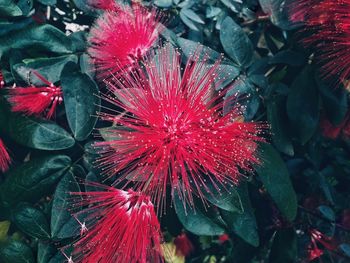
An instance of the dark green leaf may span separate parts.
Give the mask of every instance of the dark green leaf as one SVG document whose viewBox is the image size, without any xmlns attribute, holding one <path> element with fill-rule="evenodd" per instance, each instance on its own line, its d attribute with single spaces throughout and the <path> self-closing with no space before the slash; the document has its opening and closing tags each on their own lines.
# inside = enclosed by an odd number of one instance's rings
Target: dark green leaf
<svg viewBox="0 0 350 263">
<path fill-rule="evenodd" d="M 39 73 L 49 81 L 53 83 L 60 81 L 60 75 L 63 68 L 66 64 L 70 61 L 77 63 L 78 59 L 76 55 L 66 55 L 58 57 L 50 58 L 46 58 L 32 59 L 24 60 L 24 63 L 17 64 L 13 66 L 13 70 L 20 76 L 23 81 L 27 81 L 30 75 L 30 80 L 32 84 L 39 86 L 44 84 L 36 75 L 31 73 L 34 70 L 38 71 Z"/>
<path fill-rule="evenodd" d="M 316 74 L 316 81 L 318 85 L 322 99 L 323 103 L 323 107 L 328 118 L 333 125 L 338 125 L 342 122 L 348 111 L 348 91 L 341 86 L 336 89 L 333 88 L 332 84 L 327 82 L 327 81 L 322 79 Z"/>
<path fill-rule="evenodd" d="M 319 118 L 319 96 L 314 78 L 313 70 L 309 66 L 303 70 L 301 74 L 297 76 L 291 86 L 291 90 L 288 96 L 287 101 L 287 113 L 292 125 L 298 136 L 302 144 L 305 144 L 312 136 L 316 130 L 318 126 Z"/>
<path fill-rule="evenodd" d="M 30 117 L 21 116 L 17 114 L 12 114 L 6 126 L 3 128 L 8 135 L 15 141 L 20 144 L 31 148 L 43 150 L 60 150 L 70 148 L 75 144 L 75 140 L 62 128 L 53 122 L 42 119 L 38 119 Z"/>
<path fill-rule="evenodd" d="M 62 179 L 57 186 L 53 199 L 53 203 L 51 215 L 51 234 L 54 239 L 62 239 L 72 237 L 78 234 L 79 228 L 79 223 L 74 218 L 69 211 L 72 209 L 71 204 L 69 200 L 71 197 L 70 192 L 79 192 L 80 188 L 75 178 L 76 174 L 81 172 L 80 168 L 72 167 L 68 172 Z"/>
<path fill-rule="evenodd" d="M 54 53 L 63 54 L 72 53 L 72 44 L 70 39 L 62 32 L 53 26 L 46 24 L 44 25 L 36 26 L 32 26 L 28 28 L 22 30 L 9 33 L 0 43 L 0 59 L 4 53 L 12 49 L 23 49 L 34 48 L 39 49 L 43 52 L 44 51 L 49 51 Z"/>
<path fill-rule="evenodd" d="M 322 215 L 326 218 L 331 221 L 335 221 L 335 214 L 333 210 L 328 206 L 322 205 L 318 207 L 318 209 Z"/>
<path fill-rule="evenodd" d="M 246 34 L 239 25 L 234 22 L 232 18 L 226 17 L 221 25 L 220 36 L 220 40 L 223 47 L 225 51 L 233 60 L 238 65 L 242 67 L 248 67 L 252 63 L 253 59 L 253 55 L 254 51 L 253 46 L 250 40 Z"/>
<path fill-rule="evenodd" d="M 12 217 L 13 217 L 13 221 L 20 230 L 26 234 L 35 238 L 42 239 L 50 239 L 50 231 L 48 222 L 45 216 L 42 211 L 28 204 L 21 203 L 17 206 L 13 212 Z"/>
<path fill-rule="evenodd" d="M 272 64 L 287 64 L 293 66 L 299 66 L 305 64 L 306 60 L 305 56 L 302 54 L 294 51 L 288 50 L 284 50 L 280 52 L 279 52 L 273 57 L 270 59 L 269 63 Z"/>
<path fill-rule="evenodd" d="M 240 237 L 245 241 L 251 245 L 256 247 L 259 246 L 259 238 L 257 230 L 257 225 L 256 220 L 251 204 L 246 183 L 241 183 L 238 188 L 238 192 L 240 196 L 243 209 L 242 213 L 224 211 L 220 211 L 225 222 L 227 223 L 229 232 L 232 232 Z"/>
<path fill-rule="evenodd" d="M 286 229 L 278 230 L 274 237 L 273 243 L 271 249 L 269 260 L 270 263 L 292 263 L 296 262 L 297 254 L 297 237 L 294 229 L 293 228 L 290 228 Z"/>
<path fill-rule="evenodd" d="M 344 253 L 346 255 L 349 257 L 350 257 L 350 245 L 348 244 L 342 243 L 344 244 L 342 244 L 339 246 L 340 248 Z"/>
<path fill-rule="evenodd" d="M 243 213 L 243 209 L 241 201 L 240 196 L 235 187 L 233 186 L 225 186 L 228 188 L 218 190 L 211 184 L 208 183 L 206 186 L 209 188 L 209 192 L 205 192 L 205 197 L 209 202 L 222 209 L 228 211 L 234 211 L 239 213 Z"/>
<path fill-rule="evenodd" d="M 220 219 L 219 219 L 216 211 L 212 211 L 211 209 L 207 209 L 207 211 L 198 204 L 195 209 L 191 208 L 190 206 L 186 204 L 186 208 L 182 200 L 175 194 L 174 201 L 176 213 L 180 221 L 183 225 L 185 229 L 197 235 L 205 235 L 210 236 L 223 234 L 225 231 L 223 227 L 220 223 Z"/>
<path fill-rule="evenodd" d="M 13 207 L 20 202 L 35 202 L 44 196 L 51 193 L 53 186 L 57 183 L 59 179 L 65 172 L 70 165 L 71 161 L 68 156 L 60 155 L 49 156 L 30 160 L 22 165 L 10 171 L 5 181 L 0 186 L 0 204 L 5 207 Z"/>
<path fill-rule="evenodd" d="M 28 247 L 25 243 L 13 240 L 10 240 L 5 243 L 0 245 L 0 262 L 3 263 L 35 263 L 35 261 L 33 253 L 29 246 Z"/>
<path fill-rule="evenodd" d="M 290 137 L 289 132 L 286 121 L 285 103 L 284 99 L 281 97 L 276 97 L 268 103 L 267 108 L 267 119 L 271 126 L 272 136 L 273 142 L 277 149 L 282 152 L 288 155 L 293 156 L 294 154 L 294 150 L 292 142 Z"/>
<path fill-rule="evenodd" d="M 57 249 L 54 246 L 47 243 L 41 242 L 40 243 L 39 241 L 38 246 L 37 263 L 48 263 L 53 256 L 57 253 Z"/>
<path fill-rule="evenodd" d="M 50 5 L 51 6 L 56 4 L 57 0 L 36 0 L 39 2 L 45 5 Z"/>
<path fill-rule="evenodd" d="M 293 188 L 286 165 L 276 150 L 272 146 L 267 144 L 264 144 L 259 147 L 260 157 L 262 163 L 256 170 L 265 187 L 272 198 L 281 212 L 288 220 L 292 220 L 295 218 L 297 211 L 297 203 L 296 194 Z"/>
<path fill-rule="evenodd" d="M 98 90 L 97 86 L 93 80 L 91 80 L 89 76 L 80 72 L 78 67 L 76 64 L 69 62 L 64 68 L 61 75 L 61 82 L 64 95 L 65 108 L 69 125 L 76 139 L 80 141 L 85 140 L 90 134 L 96 123 L 97 119 L 96 115 L 99 108 L 100 100 L 98 96 Z"/>
</svg>

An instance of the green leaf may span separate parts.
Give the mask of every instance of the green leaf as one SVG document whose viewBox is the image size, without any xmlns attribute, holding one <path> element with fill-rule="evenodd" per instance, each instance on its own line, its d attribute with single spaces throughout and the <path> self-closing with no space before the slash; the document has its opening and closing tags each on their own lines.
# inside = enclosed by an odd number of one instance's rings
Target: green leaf
<svg viewBox="0 0 350 263">
<path fill-rule="evenodd" d="M 154 3 L 157 6 L 163 8 L 168 8 L 172 6 L 172 0 L 155 0 Z"/>
<path fill-rule="evenodd" d="M 52 58 L 44 58 L 32 59 L 24 60 L 24 63 L 20 63 L 13 66 L 14 72 L 20 76 L 23 81 L 27 81 L 30 75 L 30 80 L 32 84 L 37 85 L 35 86 L 43 85 L 43 82 L 35 75 L 30 73 L 34 70 L 38 71 L 41 75 L 49 81 L 53 83 L 58 82 L 60 79 L 61 72 L 63 68 L 67 63 L 71 61 L 77 63 L 78 59 L 76 55 L 66 55 Z"/>
<path fill-rule="evenodd" d="M 62 128 L 53 122 L 42 119 L 38 119 L 31 117 L 22 116 L 17 114 L 12 114 L 8 121 L 7 125 L 3 128 L 10 138 L 11 138 L 19 144 L 32 148 L 36 149 L 45 150 L 59 150 L 71 148 L 75 144 L 75 140 Z"/>
<path fill-rule="evenodd" d="M 71 40 L 62 32 L 55 27 L 51 25 L 46 24 L 44 25 L 36 26 L 32 26 L 21 30 L 12 32 L 7 35 L 6 38 L 2 38 L 2 40 L 0 43 L 0 58 L 7 52 L 12 49 L 33 49 L 40 50 L 41 53 L 47 51 L 59 54 L 64 54 L 71 53 L 73 49 Z"/>
<path fill-rule="evenodd" d="M 293 188 L 289 175 L 287 168 L 283 160 L 275 149 L 270 145 L 266 144 L 262 144 L 259 148 L 260 156 L 261 161 L 263 162 L 260 166 L 256 167 L 256 170 L 267 191 L 270 195 L 276 204 L 279 209 L 286 218 L 291 221 L 295 218 L 297 211 L 297 201 L 296 194 Z"/>
<path fill-rule="evenodd" d="M 8 233 L 11 223 L 10 221 L 0 221 L 0 242 L 2 242 L 6 240 L 7 238 Z"/>
<path fill-rule="evenodd" d="M 285 101 L 283 97 L 280 96 L 276 97 L 267 104 L 267 119 L 271 126 L 272 135 L 272 139 L 274 144 L 278 150 L 288 155 L 293 156 L 294 154 L 294 150 L 292 142 L 289 133 L 288 127 L 286 122 L 287 118 L 285 110 Z"/>
<path fill-rule="evenodd" d="M 43 212 L 40 210 L 28 204 L 21 203 L 17 206 L 13 212 L 12 217 L 13 217 L 13 221 L 20 230 L 24 233 L 32 237 L 40 239 L 50 239 L 50 231 L 48 222 Z"/>
<path fill-rule="evenodd" d="M 240 72 L 236 65 L 233 64 L 233 62 L 226 58 L 222 58 L 221 54 L 212 49 L 208 47 L 193 41 L 178 37 L 175 42 L 178 47 L 180 47 L 183 53 L 187 59 L 193 55 L 200 50 L 208 57 L 206 62 L 210 65 L 214 64 L 217 60 L 221 59 L 221 63 L 218 68 L 219 75 L 217 79 L 220 80 L 220 84 L 216 88 L 217 90 L 221 89 L 225 87 L 235 79 L 236 79 Z"/>
<path fill-rule="evenodd" d="M 228 211 L 234 211 L 239 213 L 243 213 L 243 209 L 241 201 L 240 196 L 235 187 L 233 186 L 227 186 L 226 185 L 227 189 L 221 189 L 219 190 L 215 188 L 212 184 L 208 183 L 207 184 L 208 189 L 209 187 L 209 192 L 205 192 L 205 197 L 209 202 L 222 209 Z"/>
<path fill-rule="evenodd" d="M 13 207 L 20 202 L 35 202 L 44 196 L 50 194 L 54 185 L 58 182 L 59 179 L 65 172 L 70 165 L 71 161 L 69 157 L 64 155 L 56 155 L 54 156 L 49 156 L 33 159 L 9 171 L 6 179 L 0 186 L 0 205 L 8 208 Z"/>
<path fill-rule="evenodd" d="M 35 263 L 35 261 L 33 253 L 29 246 L 24 243 L 17 241 L 13 240 L 9 240 L 9 241 L 5 243 L 0 246 L 0 262 L 3 263 Z"/>
<path fill-rule="evenodd" d="M 75 138 L 79 141 L 85 140 L 89 136 L 95 125 L 97 120 L 96 114 L 99 109 L 100 102 L 100 98 L 97 97 L 98 91 L 97 85 L 95 83 L 89 76 L 80 72 L 78 66 L 70 61 L 64 68 L 61 75 L 61 83 L 64 96 L 64 101 L 68 122 Z"/>
<path fill-rule="evenodd" d="M 288 6 L 288 1 L 282 0 L 259 0 L 259 2 L 264 12 L 265 13 L 270 15 L 270 19 L 272 23 L 281 28 L 281 29 L 288 30 L 295 28 L 297 26 L 291 21 L 289 21 Z"/>
<path fill-rule="evenodd" d="M 328 206 L 322 205 L 318 207 L 318 209 L 323 216 L 329 220 L 334 222 L 336 218 L 335 219 L 335 214 L 333 210 Z"/>
<path fill-rule="evenodd" d="M 345 243 L 341 244 L 340 243 L 339 247 L 344 253 L 346 256 L 350 257 L 350 245 Z"/>
<path fill-rule="evenodd" d="M 16 22 L 10 21 L 0 21 L 0 36 L 5 36 L 3 35 L 7 34 L 12 31 L 19 30 L 27 26 L 32 23 L 33 23 L 33 19 L 31 18 L 25 18 L 18 21 L 14 21 Z"/>
<path fill-rule="evenodd" d="M 225 233 L 225 231 L 220 220 L 219 216 L 216 214 L 217 212 L 210 209 L 205 210 L 199 202 L 195 209 L 186 204 L 186 206 L 176 193 L 174 196 L 175 211 L 180 221 L 183 225 L 185 229 L 197 235 L 205 235 L 207 236 L 220 235 Z"/>
<path fill-rule="evenodd" d="M 21 9 L 15 4 L 13 0 L 2 0 L 2 2 L 0 4 L 0 17 L 13 16 L 19 16 L 23 15 L 23 13 Z"/>
<path fill-rule="evenodd" d="M 288 263 L 292 263 L 296 262 L 297 254 L 297 237 L 294 229 L 290 228 L 286 229 L 278 230 L 274 237 L 268 262 L 273 263 L 281 263 L 279 262 Z"/>
<path fill-rule="evenodd" d="M 41 242 L 40 243 L 39 241 L 38 246 L 37 263 L 48 263 L 53 256 L 57 253 L 57 249 L 52 245 L 47 243 Z"/>
<path fill-rule="evenodd" d="M 290 50 L 284 50 L 277 53 L 269 60 L 269 64 L 285 64 L 293 66 L 300 66 L 304 64 L 305 64 L 306 60 L 305 56 L 303 54 Z"/>
<path fill-rule="evenodd" d="M 241 67 L 248 67 L 253 61 L 253 57 L 254 49 L 252 44 L 250 40 L 246 34 L 240 26 L 234 22 L 232 18 L 226 17 L 221 25 L 220 36 L 220 40 L 223 47 L 226 53 L 232 58 L 235 63 Z"/>
<path fill-rule="evenodd" d="M 342 85 L 336 89 L 332 88 L 333 84 L 328 82 L 317 75 L 316 76 L 316 80 L 322 99 L 323 103 L 323 107 L 328 118 L 334 125 L 339 125 L 344 119 L 348 111 L 348 92 Z"/>
<path fill-rule="evenodd" d="M 71 197 L 70 192 L 80 192 L 80 188 L 74 176 L 82 171 L 78 168 L 73 166 L 68 172 L 62 179 L 59 184 L 58 184 L 53 198 L 53 202 L 51 214 L 51 234 L 54 239 L 60 239 L 69 238 L 77 235 L 79 230 L 79 224 L 76 219 L 75 219 L 68 210 L 72 209 L 71 204 L 69 200 Z"/>
<path fill-rule="evenodd" d="M 291 86 L 291 90 L 288 96 L 287 101 L 287 113 L 290 120 L 292 126 L 296 132 L 301 143 L 304 144 L 310 139 L 318 127 L 319 119 L 319 96 L 314 78 L 314 73 L 311 67 L 306 67 L 301 74 L 296 77 Z"/>
<path fill-rule="evenodd" d="M 62 128 L 53 122 L 42 119 L 38 119 L 19 115 L 10 111 L 8 104 L 0 99 L 0 130 L 6 133 L 15 141 L 20 144 L 31 148 L 43 150 L 60 150 L 72 147 L 75 143 L 74 139 Z"/>
<path fill-rule="evenodd" d="M 251 204 L 248 192 L 247 183 L 241 183 L 237 190 L 241 198 L 242 208 L 243 206 L 243 212 L 241 213 L 225 211 L 221 211 L 222 216 L 228 227 L 228 231 L 233 233 L 237 235 L 245 241 L 251 245 L 255 247 L 259 246 L 259 238 L 257 230 L 257 225 L 256 220 Z"/>
<path fill-rule="evenodd" d="M 45 5 L 49 5 L 52 6 L 56 4 L 57 0 L 36 0 L 39 2 Z"/>
<path fill-rule="evenodd" d="M 188 16 L 186 10 L 186 9 L 182 8 L 184 9 L 181 9 L 179 14 L 180 18 L 184 24 L 190 28 L 191 29 L 195 31 L 199 31 L 199 28 L 196 22 L 189 17 Z"/>
</svg>

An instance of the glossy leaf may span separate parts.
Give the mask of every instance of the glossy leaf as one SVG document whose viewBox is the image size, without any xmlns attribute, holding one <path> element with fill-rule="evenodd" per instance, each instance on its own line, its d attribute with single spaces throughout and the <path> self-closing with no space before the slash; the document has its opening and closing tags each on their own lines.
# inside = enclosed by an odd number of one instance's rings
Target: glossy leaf
<svg viewBox="0 0 350 263">
<path fill-rule="evenodd" d="M 196 209 L 190 208 L 188 205 L 184 206 L 183 201 L 179 199 L 180 198 L 175 194 L 174 200 L 175 210 L 178 217 L 180 221 L 183 225 L 185 229 L 197 235 L 205 235 L 210 236 L 223 234 L 225 231 L 223 226 L 218 217 L 217 212 L 210 209 L 206 211 L 202 208 L 200 206 L 196 206 Z"/>
<path fill-rule="evenodd" d="M 99 109 L 100 100 L 98 96 L 98 88 L 94 81 L 87 75 L 80 72 L 78 66 L 73 63 L 68 63 L 63 70 L 61 76 L 62 88 L 64 95 L 65 108 L 69 125 L 73 133 L 75 138 L 79 141 L 85 140 L 89 136 L 97 121 L 97 112 Z"/>
<path fill-rule="evenodd" d="M 272 146 L 267 144 L 264 144 L 259 147 L 260 157 L 262 164 L 256 168 L 257 173 L 267 191 L 276 204 L 279 209 L 282 213 L 287 219 L 292 220 L 295 218 L 297 211 L 297 203 L 296 194 L 294 190 L 290 179 L 288 170 L 284 162 L 276 150 Z"/>
<path fill-rule="evenodd" d="M 247 67 L 252 63 L 253 59 L 253 52 L 254 54 L 253 46 L 250 40 L 246 34 L 239 25 L 234 22 L 232 18 L 226 17 L 221 25 L 220 36 L 220 40 L 223 47 L 225 51 L 233 60 L 236 64 L 242 67 Z"/>
<path fill-rule="evenodd" d="M 50 239 L 50 230 L 48 222 L 43 212 L 36 208 L 28 204 L 23 203 L 18 205 L 12 213 L 13 221 L 20 230 L 24 233 L 35 238 L 42 239 Z"/>
<path fill-rule="evenodd" d="M 243 210 L 241 213 L 225 211 L 221 211 L 222 216 L 224 220 L 227 224 L 227 228 L 229 232 L 232 232 L 240 237 L 245 241 L 256 248 L 259 244 L 259 238 L 257 230 L 257 224 L 253 209 L 250 201 L 247 184 L 242 182 L 238 188 L 238 192 L 241 198 L 242 206 Z"/>
<path fill-rule="evenodd" d="M 79 192 L 80 188 L 75 178 L 76 173 L 81 173 L 80 169 L 76 167 L 72 167 L 68 172 L 62 179 L 58 185 L 57 185 L 55 193 L 53 198 L 53 202 L 51 214 L 51 234 L 54 239 L 62 239 L 72 237 L 78 234 L 79 229 L 79 225 L 77 221 L 70 212 L 72 208 L 69 202 L 70 197 L 70 192 Z"/>
<path fill-rule="evenodd" d="M 51 193 L 54 186 L 69 167 L 71 162 L 70 157 L 63 155 L 52 155 L 54 156 L 49 156 L 33 159 L 10 171 L 7 178 L 0 186 L 0 206 L 9 207 L 13 207 L 20 202 L 35 202 L 46 195 Z"/>
<path fill-rule="evenodd" d="M 35 263 L 35 261 L 33 253 L 29 246 L 22 242 L 17 241 L 13 240 L 10 240 L 3 244 L 0 244 L 0 262 L 3 263 Z"/>
</svg>

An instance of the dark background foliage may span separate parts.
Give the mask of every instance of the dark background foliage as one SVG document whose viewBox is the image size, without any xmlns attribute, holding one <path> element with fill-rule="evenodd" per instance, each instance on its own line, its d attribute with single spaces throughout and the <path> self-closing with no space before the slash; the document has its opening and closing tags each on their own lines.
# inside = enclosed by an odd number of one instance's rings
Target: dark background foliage
<svg viewBox="0 0 350 263">
<path fill-rule="evenodd" d="M 333 141 L 322 136 L 320 120 L 327 117 L 333 124 L 340 124 L 348 110 L 348 96 L 345 87 L 334 88 L 332 80 L 322 80 L 319 67 L 313 60 L 312 50 L 305 50 L 300 44 L 301 33 L 287 19 L 288 4 L 281 0 L 157 0 L 143 4 L 152 4 L 165 11 L 167 28 L 161 36 L 182 49 L 186 57 L 202 43 L 213 58 L 226 54 L 222 66 L 231 76 L 227 83 L 236 80 L 232 90 L 226 95 L 238 94 L 245 97 L 246 120 L 267 121 L 271 126 L 270 145 L 261 145 L 261 158 L 265 163 L 250 177 L 237 187 L 230 189 L 231 193 L 218 196 L 210 201 L 213 205 L 206 209 L 199 206 L 195 213 L 189 209 L 187 215 L 177 199 L 160 220 L 168 241 L 185 230 L 195 247 L 195 251 L 185 262 L 269 262 L 274 263 L 307 262 L 312 229 L 316 229 L 332 239 L 335 246 L 318 244 L 323 251 L 322 262 L 350 262 L 349 233 L 350 229 L 349 194 L 350 173 L 349 138 L 343 135 Z M 5 92 L 1 89 L 0 114 L 0 132 L 10 150 L 14 162 L 7 174 L 0 174 L 0 263 L 52 263 L 65 262 L 65 257 L 56 249 L 70 242 L 79 232 L 79 226 L 69 213 L 68 191 L 79 191 L 78 179 L 99 180 L 99 171 L 91 166 L 96 154 L 91 146 L 96 120 L 95 113 L 101 101 L 94 95 L 103 84 L 96 82 L 86 49 L 86 37 L 90 27 L 99 12 L 82 0 L 0 0 L 0 67 L 7 85 L 43 84 L 30 71 L 35 69 L 51 82 L 63 85 L 64 99 L 53 122 L 11 113 L 5 99 Z M 222 243 L 217 237 L 225 233 L 229 234 L 230 241 Z"/>
</svg>

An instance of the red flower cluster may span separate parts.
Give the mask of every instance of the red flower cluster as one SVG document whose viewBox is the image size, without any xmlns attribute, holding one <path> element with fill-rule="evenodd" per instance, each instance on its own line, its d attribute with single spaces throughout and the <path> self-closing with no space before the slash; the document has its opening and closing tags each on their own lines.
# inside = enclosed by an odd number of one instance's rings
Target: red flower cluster
<svg viewBox="0 0 350 263">
<path fill-rule="evenodd" d="M 105 78 L 117 75 L 122 71 L 130 67 L 144 56 L 157 41 L 159 30 L 159 24 L 161 17 L 157 11 L 153 9 L 150 11 L 139 5 L 135 4 L 131 7 L 113 7 L 113 11 L 105 12 L 96 22 L 95 26 L 91 30 L 89 39 L 90 45 L 88 52 L 95 61 L 100 77 Z M 109 9 L 109 5 L 110 1 L 99 1 L 105 9 Z"/>
<path fill-rule="evenodd" d="M 260 163 L 256 153 L 257 141 L 264 141 L 260 136 L 265 126 L 251 122 L 245 123 L 241 121 L 241 115 L 238 109 L 234 109 L 228 115 L 222 115 L 223 93 L 214 94 L 213 90 L 219 86 L 221 82 L 220 78 L 223 74 L 219 67 L 219 60 L 215 65 L 208 66 L 204 58 L 200 59 L 200 54 L 196 54 L 188 60 L 182 76 L 180 54 L 169 45 L 163 48 L 151 59 L 146 59 L 143 66 L 136 67 L 133 75 L 126 74 L 121 78 L 115 78 L 113 85 L 110 81 L 108 85 L 110 93 L 104 96 L 105 100 L 124 110 L 127 114 L 121 117 L 106 113 L 101 116 L 105 120 L 114 120 L 114 126 L 101 132 L 107 140 L 95 143 L 101 156 L 99 162 L 108 178 L 120 173 L 116 183 L 117 184 L 127 179 L 135 182 L 135 188 L 151 195 L 156 202 L 158 208 L 163 206 L 166 198 L 166 189 L 170 184 L 172 197 L 176 193 L 183 202 L 193 206 L 193 194 L 204 199 L 206 194 L 216 190 L 225 190 L 225 184 L 237 183 L 242 175 L 242 171 L 251 171 L 254 164 Z"/>
<path fill-rule="evenodd" d="M 88 3 L 89 5 L 94 7 L 95 8 L 105 10 L 116 10 L 117 8 L 116 1 L 114 0 L 88 0 Z"/>
<path fill-rule="evenodd" d="M 192 243 L 188 237 L 185 233 L 182 233 L 182 234 L 176 237 L 174 241 L 174 243 L 176 247 L 176 253 L 185 257 L 189 256 L 194 250 L 194 247 Z"/>
<path fill-rule="evenodd" d="M 10 157 L 5 145 L 4 144 L 1 138 L 0 139 L 0 169 L 2 172 L 6 172 L 8 170 L 9 166 L 9 165 L 11 161 Z"/>
<path fill-rule="evenodd" d="M 6 172 L 8 170 L 9 166 L 9 165 L 11 161 L 9 154 L 4 143 L 2 139 L 0 137 L 0 169 L 2 172 Z M 3 88 L 5 84 L 1 70 L 0 73 L 0 88 Z"/>
<path fill-rule="evenodd" d="M 160 248 L 161 234 L 160 227 L 151 200 L 155 200 L 156 208 L 164 208 L 167 195 L 167 188 L 171 188 L 171 196 L 177 195 L 186 204 L 194 205 L 193 197 L 198 196 L 204 200 L 208 193 L 226 190 L 228 184 L 237 183 L 244 174 L 252 170 L 252 166 L 260 162 L 256 152 L 257 143 L 264 140 L 260 135 L 266 128 L 264 124 L 243 123 L 239 105 L 226 115 L 222 114 L 224 91 L 216 92 L 224 80 L 219 61 L 210 66 L 207 62 L 208 56 L 199 50 L 188 60 L 184 70 L 181 66 L 181 54 L 169 45 L 154 51 L 150 50 L 157 41 L 161 16 L 154 9 L 148 10 L 135 4 L 130 7 L 111 6 L 111 1 L 97 1 L 98 7 L 106 10 L 91 29 L 89 53 L 93 57 L 100 77 L 104 78 L 109 92 L 101 96 L 109 107 L 104 106 L 105 112 L 100 114 L 101 120 L 111 122 L 113 126 L 101 129 L 100 133 L 105 140 L 96 142 L 95 146 L 99 154 L 98 164 L 107 178 L 116 178 L 114 185 L 120 185 L 123 190 L 88 182 L 101 190 L 93 192 L 84 192 L 72 193 L 75 205 L 84 207 L 83 211 L 72 213 L 81 226 L 81 238 L 75 242 L 72 256 L 66 258 L 71 262 L 101 263 L 122 262 L 134 263 L 163 262 L 162 253 Z M 175 240 L 179 251 L 186 256 L 194 249 L 191 243 L 183 234 Z"/>
<path fill-rule="evenodd" d="M 94 183 L 90 184 L 100 190 L 91 192 L 75 192 L 70 194 L 76 197 L 75 204 L 86 206 L 87 208 L 74 214 L 76 219 L 84 215 L 84 222 L 77 221 L 81 224 L 81 231 L 82 237 L 74 245 L 74 251 L 72 257 L 72 262 L 97 263 L 126 262 L 130 263 L 163 262 L 160 244 L 161 240 L 161 235 L 160 226 L 152 204 L 149 197 L 137 192 L 131 190 L 125 191 Z"/>
<path fill-rule="evenodd" d="M 35 75 L 43 82 L 48 86 L 40 87 L 17 87 L 9 89 L 9 96 L 8 100 L 12 105 L 12 110 L 15 112 L 21 112 L 27 115 L 31 115 L 40 116 L 44 114 L 47 119 L 51 118 L 55 112 L 57 105 L 63 101 L 63 95 L 60 87 L 55 86 L 44 78 L 38 73 L 34 72 Z"/>
<path fill-rule="evenodd" d="M 322 132 L 324 136 L 331 139 L 335 139 L 342 135 L 347 138 L 350 138 L 350 111 L 345 117 L 343 121 L 338 125 L 336 126 L 331 123 L 328 119 L 324 118 L 321 121 L 321 126 Z"/>
<path fill-rule="evenodd" d="M 0 72 L 0 88 L 3 88 L 5 84 L 3 76 L 1 70 Z"/>
<path fill-rule="evenodd" d="M 303 41 L 308 45 L 315 47 L 317 57 L 323 66 L 324 73 L 325 77 L 335 76 L 339 77 L 339 81 L 349 80 L 350 74 L 350 12 L 350 0 L 297 0 L 292 3 L 291 14 L 292 21 L 297 22 L 302 22 L 305 26 L 303 30 L 308 34 Z"/>
<path fill-rule="evenodd" d="M 331 238 L 323 234 L 317 230 L 313 228 L 310 232 L 311 238 L 311 243 L 308 248 L 309 255 L 308 258 L 311 261 L 318 258 L 322 256 L 324 252 L 323 250 L 319 248 L 319 244 L 320 244 L 326 249 L 331 251 L 335 251 L 337 249 L 337 245 L 335 241 Z"/>
</svg>

